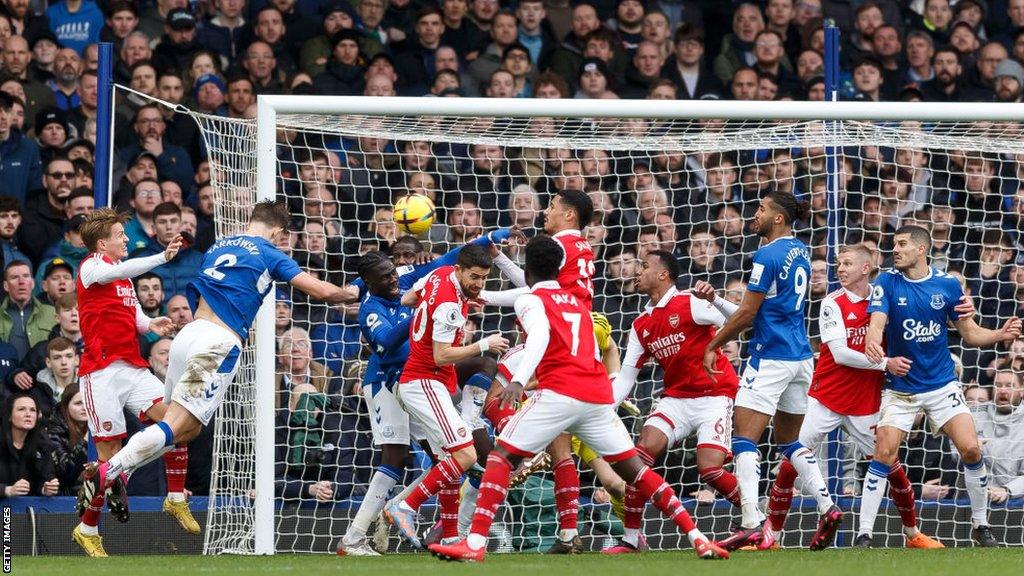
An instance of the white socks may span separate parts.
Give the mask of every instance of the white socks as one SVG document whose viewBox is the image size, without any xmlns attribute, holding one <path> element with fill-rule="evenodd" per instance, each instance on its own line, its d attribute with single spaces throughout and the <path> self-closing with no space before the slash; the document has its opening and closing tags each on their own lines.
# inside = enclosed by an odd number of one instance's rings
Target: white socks
<svg viewBox="0 0 1024 576">
<path fill-rule="evenodd" d="M 159 422 L 132 436 L 124 447 L 114 456 L 110 459 L 107 477 L 112 478 L 121 472 L 130 474 L 136 469 L 156 459 L 169 449 L 174 447 L 173 440 L 169 427 L 164 422 Z"/>
<path fill-rule="evenodd" d="M 745 451 L 735 455 L 734 470 L 739 484 L 741 500 L 742 528 L 754 528 L 759 524 L 761 516 L 758 507 L 758 490 L 760 465 L 758 452 Z"/>
<path fill-rule="evenodd" d="M 799 447 L 788 459 L 796 470 L 799 476 L 803 481 L 806 488 L 813 494 L 816 501 L 819 514 L 823 514 L 835 504 L 829 493 L 815 455 L 807 447 Z"/>
<path fill-rule="evenodd" d="M 987 491 L 988 483 L 987 471 L 983 459 L 973 464 L 964 463 L 965 472 L 964 479 L 971 506 L 971 518 L 973 527 L 988 525 L 987 513 L 988 495 Z"/>
<path fill-rule="evenodd" d="M 342 540 L 344 544 L 353 545 L 363 540 L 370 525 L 384 507 L 391 490 L 397 483 L 402 471 L 382 464 L 374 473 L 356 515 L 345 534 Z"/>
<path fill-rule="evenodd" d="M 871 460 L 863 484 L 858 529 L 858 535 L 871 535 L 883 497 L 887 494 L 888 486 L 888 478 L 890 467 L 875 460 Z"/>
<path fill-rule="evenodd" d="M 475 512 L 477 500 L 479 493 L 479 487 L 473 485 L 473 482 L 467 482 L 463 484 L 458 515 L 458 529 L 460 535 L 466 535 L 470 528 Z"/>
</svg>

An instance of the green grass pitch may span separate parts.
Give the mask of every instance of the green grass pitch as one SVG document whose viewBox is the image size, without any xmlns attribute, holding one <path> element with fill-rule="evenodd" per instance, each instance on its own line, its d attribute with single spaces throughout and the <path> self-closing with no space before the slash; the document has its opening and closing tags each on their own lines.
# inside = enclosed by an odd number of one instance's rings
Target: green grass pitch
<svg viewBox="0 0 1024 576">
<path fill-rule="evenodd" d="M 13 574 L 131 576 L 187 575 L 192 576 L 239 576 L 251 574 L 315 576 L 444 576 L 452 574 L 499 576 L 566 576 L 572 574 L 638 576 L 705 574 L 716 576 L 844 576 L 848 575 L 865 576 L 893 575 L 902 576 L 987 576 L 1024 574 L 1024 551 L 1020 548 L 1002 549 L 949 549 L 934 551 L 895 549 L 853 550 L 835 549 L 818 552 L 791 550 L 771 552 L 738 552 L 728 561 L 700 561 L 689 551 L 649 553 L 641 555 L 606 557 L 594 553 L 571 557 L 528 554 L 493 554 L 481 565 L 444 563 L 426 554 L 388 556 L 381 558 L 341 558 L 325 555 L 280 555 L 272 557 L 131 556 L 94 560 L 81 557 L 55 556 L 13 559 Z"/>
</svg>

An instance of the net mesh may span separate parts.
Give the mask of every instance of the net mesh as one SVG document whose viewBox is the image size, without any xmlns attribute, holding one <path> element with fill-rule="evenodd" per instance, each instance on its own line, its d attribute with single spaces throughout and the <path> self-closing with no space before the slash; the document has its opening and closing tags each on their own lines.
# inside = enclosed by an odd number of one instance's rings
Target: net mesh
<svg viewBox="0 0 1024 576">
<path fill-rule="evenodd" d="M 1024 266 L 1014 265 L 1024 207 L 1019 189 L 1024 149 L 1020 123 L 726 120 L 582 119 L 278 114 L 277 196 L 288 202 L 299 230 L 282 246 L 307 271 L 337 284 L 353 281 L 356 255 L 387 246 L 398 236 L 389 207 L 409 191 L 428 194 L 438 206 L 436 221 L 424 239 L 426 249 L 440 254 L 495 227 L 518 225 L 530 236 L 542 226 L 542 211 L 553 191 L 563 188 L 586 189 L 595 203 L 595 219 L 585 231 L 597 257 L 594 309 L 607 315 L 619 346 L 647 300 L 632 287 L 638 257 L 657 246 L 675 252 L 682 265 L 681 288 L 706 279 L 728 298 L 738 302 L 758 239 L 745 226 L 764 191 L 786 189 L 811 202 L 811 218 L 796 225 L 796 234 L 810 246 L 813 259 L 808 327 L 814 341 L 821 299 L 829 292 L 827 250 L 830 229 L 838 242 L 866 242 L 879 249 L 878 265 L 888 267 L 893 231 L 902 223 L 920 223 L 932 231 L 932 265 L 958 273 L 975 299 L 982 326 L 995 327 L 1019 311 L 1024 280 Z M 278 297 L 276 324 L 279 338 L 276 383 L 276 549 L 288 552 L 331 552 L 350 521 L 380 457 L 371 445 L 369 417 L 358 388 L 368 352 L 360 343 L 355 306 L 327 307 L 285 287 Z M 218 416 L 206 553 L 251 551 L 254 444 L 254 350 L 248 349 L 232 392 Z M 999 371 L 1024 369 L 1024 344 L 980 350 L 964 346 L 955 332 L 949 347 L 962 366 L 967 397 L 986 436 L 992 485 L 1003 487 L 1024 472 L 1024 429 L 1018 410 L 1009 416 L 993 385 Z M 961 466 L 952 445 L 918 423 L 901 455 L 918 496 L 921 527 L 950 545 L 970 544 L 970 518 Z M 217 236 L 240 232 L 255 197 L 256 122 L 200 116 L 215 191 Z M 492 534 L 502 550 L 533 550 L 550 544 L 557 527 L 549 472 L 515 490 Z M 722 499 L 713 502 L 696 474 L 693 437 L 670 451 L 657 468 L 689 503 L 704 531 L 722 536 L 737 513 Z M 845 509 L 854 510 L 867 462 L 838 431 L 818 451 L 830 488 Z M 583 532 L 597 548 L 622 530 L 593 474 L 583 470 Z M 812 500 L 796 499 L 782 544 L 807 546 L 817 517 Z M 465 332 L 469 341 L 498 330 L 512 335 L 511 312 L 489 309 L 472 317 Z M 1000 503 L 989 513 L 998 537 L 1012 545 L 1024 545 L 1020 519 Z M 649 413 L 660 391 L 660 373 L 648 367 L 633 394 L 644 416 Z M 876 525 L 876 543 L 902 546 L 898 511 L 885 506 Z M 679 541 L 671 524 L 648 519 L 645 530 L 654 547 L 675 547 Z M 760 491 L 763 500 L 781 457 L 764 436 L 761 447 L 765 462 Z M 835 147 L 834 180 L 840 208 L 828 219 L 828 146 Z M 738 369 L 747 357 L 741 340 L 724 348 Z M 420 452 L 403 480 L 410 482 L 428 462 Z M 625 419 L 632 432 L 639 433 L 643 417 Z M 495 275 L 487 288 L 498 289 L 505 284 Z M 301 359 L 308 339 L 312 364 Z"/>
</svg>

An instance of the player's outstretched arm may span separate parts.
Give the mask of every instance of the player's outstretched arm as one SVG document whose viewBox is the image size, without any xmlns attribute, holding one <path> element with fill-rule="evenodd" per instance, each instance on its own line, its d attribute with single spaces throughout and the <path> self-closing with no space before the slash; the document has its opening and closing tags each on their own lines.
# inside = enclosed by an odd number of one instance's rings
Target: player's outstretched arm
<svg viewBox="0 0 1024 576">
<path fill-rule="evenodd" d="M 480 299 L 487 305 L 503 307 L 512 307 L 519 297 L 530 292 L 529 287 L 518 287 L 513 289 L 498 291 L 482 290 L 480 294 Z"/>
<path fill-rule="evenodd" d="M 958 331 L 966 344 L 975 347 L 986 347 L 1001 342 L 1009 343 L 1021 337 L 1021 318 L 1013 317 L 1007 320 L 1000 329 L 994 330 L 984 328 L 978 325 L 972 317 L 961 317 L 955 323 Z"/>
<path fill-rule="evenodd" d="M 331 304 L 341 304 L 349 301 L 350 294 L 348 290 L 330 283 L 322 281 L 305 272 L 301 272 L 290 280 L 290 285 L 309 295 L 316 299 L 325 301 Z"/>
<path fill-rule="evenodd" d="M 882 344 L 884 336 L 884 331 L 888 318 L 886 312 L 871 312 L 868 329 L 865 338 L 865 355 L 870 362 L 881 362 L 885 357 L 885 352 Z"/>
<path fill-rule="evenodd" d="M 507 350 L 509 346 L 509 341 L 499 334 L 492 334 L 472 344 L 464 346 L 455 346 L 449 343 L 433 341 L 433 354 L 435 363 L 439 366 L 451 365 L 466 359 L 477 356 L 491 350 L 499 354 Z"/>
<path fill-rule="evenodd" d="M 169 261 L 166 251 L 151 256 L 135 258 L 120 261 L 116 264 L 111 264 L 98 258 L 86 258 L 80 270 L 83 286 L 88 287 L 94 284 L 107 284 L 114 281 L 133 278 L 149 271 Z M 178 253 L 175 248 L 174 254 Z"/>
</svg>

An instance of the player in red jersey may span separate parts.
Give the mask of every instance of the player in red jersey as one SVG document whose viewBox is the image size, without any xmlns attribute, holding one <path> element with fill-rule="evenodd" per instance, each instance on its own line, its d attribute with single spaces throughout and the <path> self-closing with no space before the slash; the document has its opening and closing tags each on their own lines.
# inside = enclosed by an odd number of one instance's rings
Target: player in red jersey
<svg viewBox="0 0 1024 576">
<path fill-rule="evenodd" d="M 643 313 L 633 322 L 621 370 L 613 383 L 615 401 L 624 400 L 633 388 L 640 370 L 647 361 L 653 358 L 663 370 L 664 388 L 661 399 L 644 424 L 636 448 L 641 460 L 649 467 L 670 447 L 679 444 L 694 432 L 698 434 L 696 457 L 698 471 L 702 479 L 737 507 L 740 503 L 736 478 L 722 468 L 730 455 L 732 403 L 738 386 L 738 379 L 726 356 L 719 350 L 717 365 L 720 375 L 713 381 L 702 369 L 704 349 L 737 306 L 714 294 L 714 290 L 707 282 L 699 281 L 692 292 L 679 292 L 675 286 L 680 272 L 678 262 L 672 253 L 656 249 L 645 256 L 637 273 L 636 288 L 649 296 L 650 300 Z M 625 533 L 620 543 L 605 550 L 607 554 L 636 553 L 642 544 L 641 527 L 643 506 L 636 491 L 627 487 L 625 506 Z"/>
<path fill-rule="evenodd" d="M 469 301 L 478 297 L 490 272 L 492 261 L 482 247 L 468 244 L 459 254 L 456 265 L 441 267 L 419 281 L 402 299 L 403 306 L 416 306 L 410 328 L 410 352 L 396 390 L 396 396 L 413 421 L 419 425 L 438 460 L 419 484 L 404 500 L 385 509 L 386 518 L 414 548 L 422 548 L 416 529 L 416 513 L 421 504 L 437 493 L 441 508 L 443 538 L 457 537 L 458 490 L 464 474 L 477 460 L 471 430 L 451 401 L 458 384 L 454 364 L 490 350 L 500 353 L 508 349 L 508 341 L 499 334 L 492 335 L 470 345 L 458 346 L 467 317 Z"/>
<path fill-rule="evenodd" d="M 808 408 L 799 432 L 800 443 L 815 451 L 831 432 L 841 426 L 846 436 L 864 457 L 870 458 L 874 451 L 875 433 L 885 372 L 904 376 L 912 363 L 904 357 L 886 358 L 876 363 L 870 362 L 864 354 L 865 337 L 870 318 L 867 308 L 871 289 L 869 279 L 873 271 L 873 252 L 863 244 L 842 246 L 838 252 L 837 275 L 842 288 L 827 295 L 822 303 L 819 321 L 821 343 L 820 352 L 809 391 Z M 903 466 L 898 461 L 892 466 L 888 477 L 891 497 L 900 513 L 908 548 L 942 548 L 942 544 L 921 532 L 917 527 L 914 494 Z M 770 527 L 778 540 L 790 507 L 797 470 L 784 459 L 770 491 L 768 513 Z M 858 545 L 870 545 L 875 517 L 861 514 L 857 539 Z M 973 314 L 973 306 L 968 301 L 957 308 L 959 312 Z"/>
<path fill-rule="evenodd" d="M 575 296 L 590 312 L 593 300 L 593 277 L 595 270 L 593 251 L 581 231 L 590 222 L 593 212 L 593 205 L 587 192 L 577 190 L 561 190 L 554 195 L 544 213 L 544 231 L 556 241 L 556 252 L 560 258 L 557 280 L 561 287 Z M 571 435 L 565 434 L 556 438 L 546 451 L 551 455 L 559 522 L 558 539 L 547 552 L 553 554 L 572 554 L 583 550 L 583 540 L 578 536 L 579 478 L 572 455 Z M 495 263 L 517 288 L 499 292 L 483 291 L 482 298 L 488 305 L 512 306 L 520 295 L 527 293 L 525 273 L 496 247 L 491 246 Z M 512 407 L 493 402 L 483 413 L 494 423 L 511 417 Z"/>
<path fill-rule="evenodd" d="M 593 326 L 588 306 L 571 291 L 562 288 L 556 279 L 561 266 L 557 241 L 544 234 L 531 239 L 526 248 L 526 275 L 532 291 L 516 300 L 515 308 L 518 319 L 527 334 L 524 357 L 503 395 L 503 403 L 517 403 L 524 392 L 524 385 L 536 374 L 539 385 L 524 406 L 506 425 L 488 459 L 470 535 L 454 545 L 433 544 L 429 549 L 440 558 L 467 561 L 483 561 L 488 534 L 498 508 L 505 498 L 511 471 L 518 462 L 540 451 L 565 430 L 572 432 L 605 458 L 621 477 L 630 479 L 645 502 L 649 499 L 685 532 L 701 558 L 728 558 L 728 553 L 709 542 L 696 527 L 671 488 L 662 477 L 641 462 L 625 427 L 614 412 L 611 386 L 604 368 L 596 356 Z"/>
<path fill-rule="evenodd" d="M 166 412 L 164 384 L 149 371 L 147 362 L 141 358 L 137 334 L 152 331 L 162 336 L 171 333 L 175 328 L 168 317 L 150 319 L 141 309 L 131 279 L 173 259 L 182 245 L 181 236 L 176 237 L 161 254 L 123 261 L 127 253 L 128 240 L 123 227 L 129 216 L 111 209 L 101 209 L 90 214 L 80 228 L 83 241 L 90 253 L 81 263 L 76 282 L 81 329 L 85 345 L 78 372 L 88 416 L 89 431 L 95 442 L 100 461 L 107 461 L 119 451 L 126 436 L 125 407 L 145 420 L 160 421 Z M 73 539 L 91 556 L 106 556 L 97 528 L 99 515 L 105 500 L 114 517 L 123 523 L 129 519 L 125 489 L 127 478 L 122 476 L 107 490 L 92 494 L 79 491 L 77 505 L 82 522 L 73 530 Z M 186 531 L 197 534 L 200 527 L 192 516 L 184 496 L 187 450 L 176 447 L 164 455 L 169 495 L 164 503 L 164 511 L 176 518 Z"/>
</svg>

